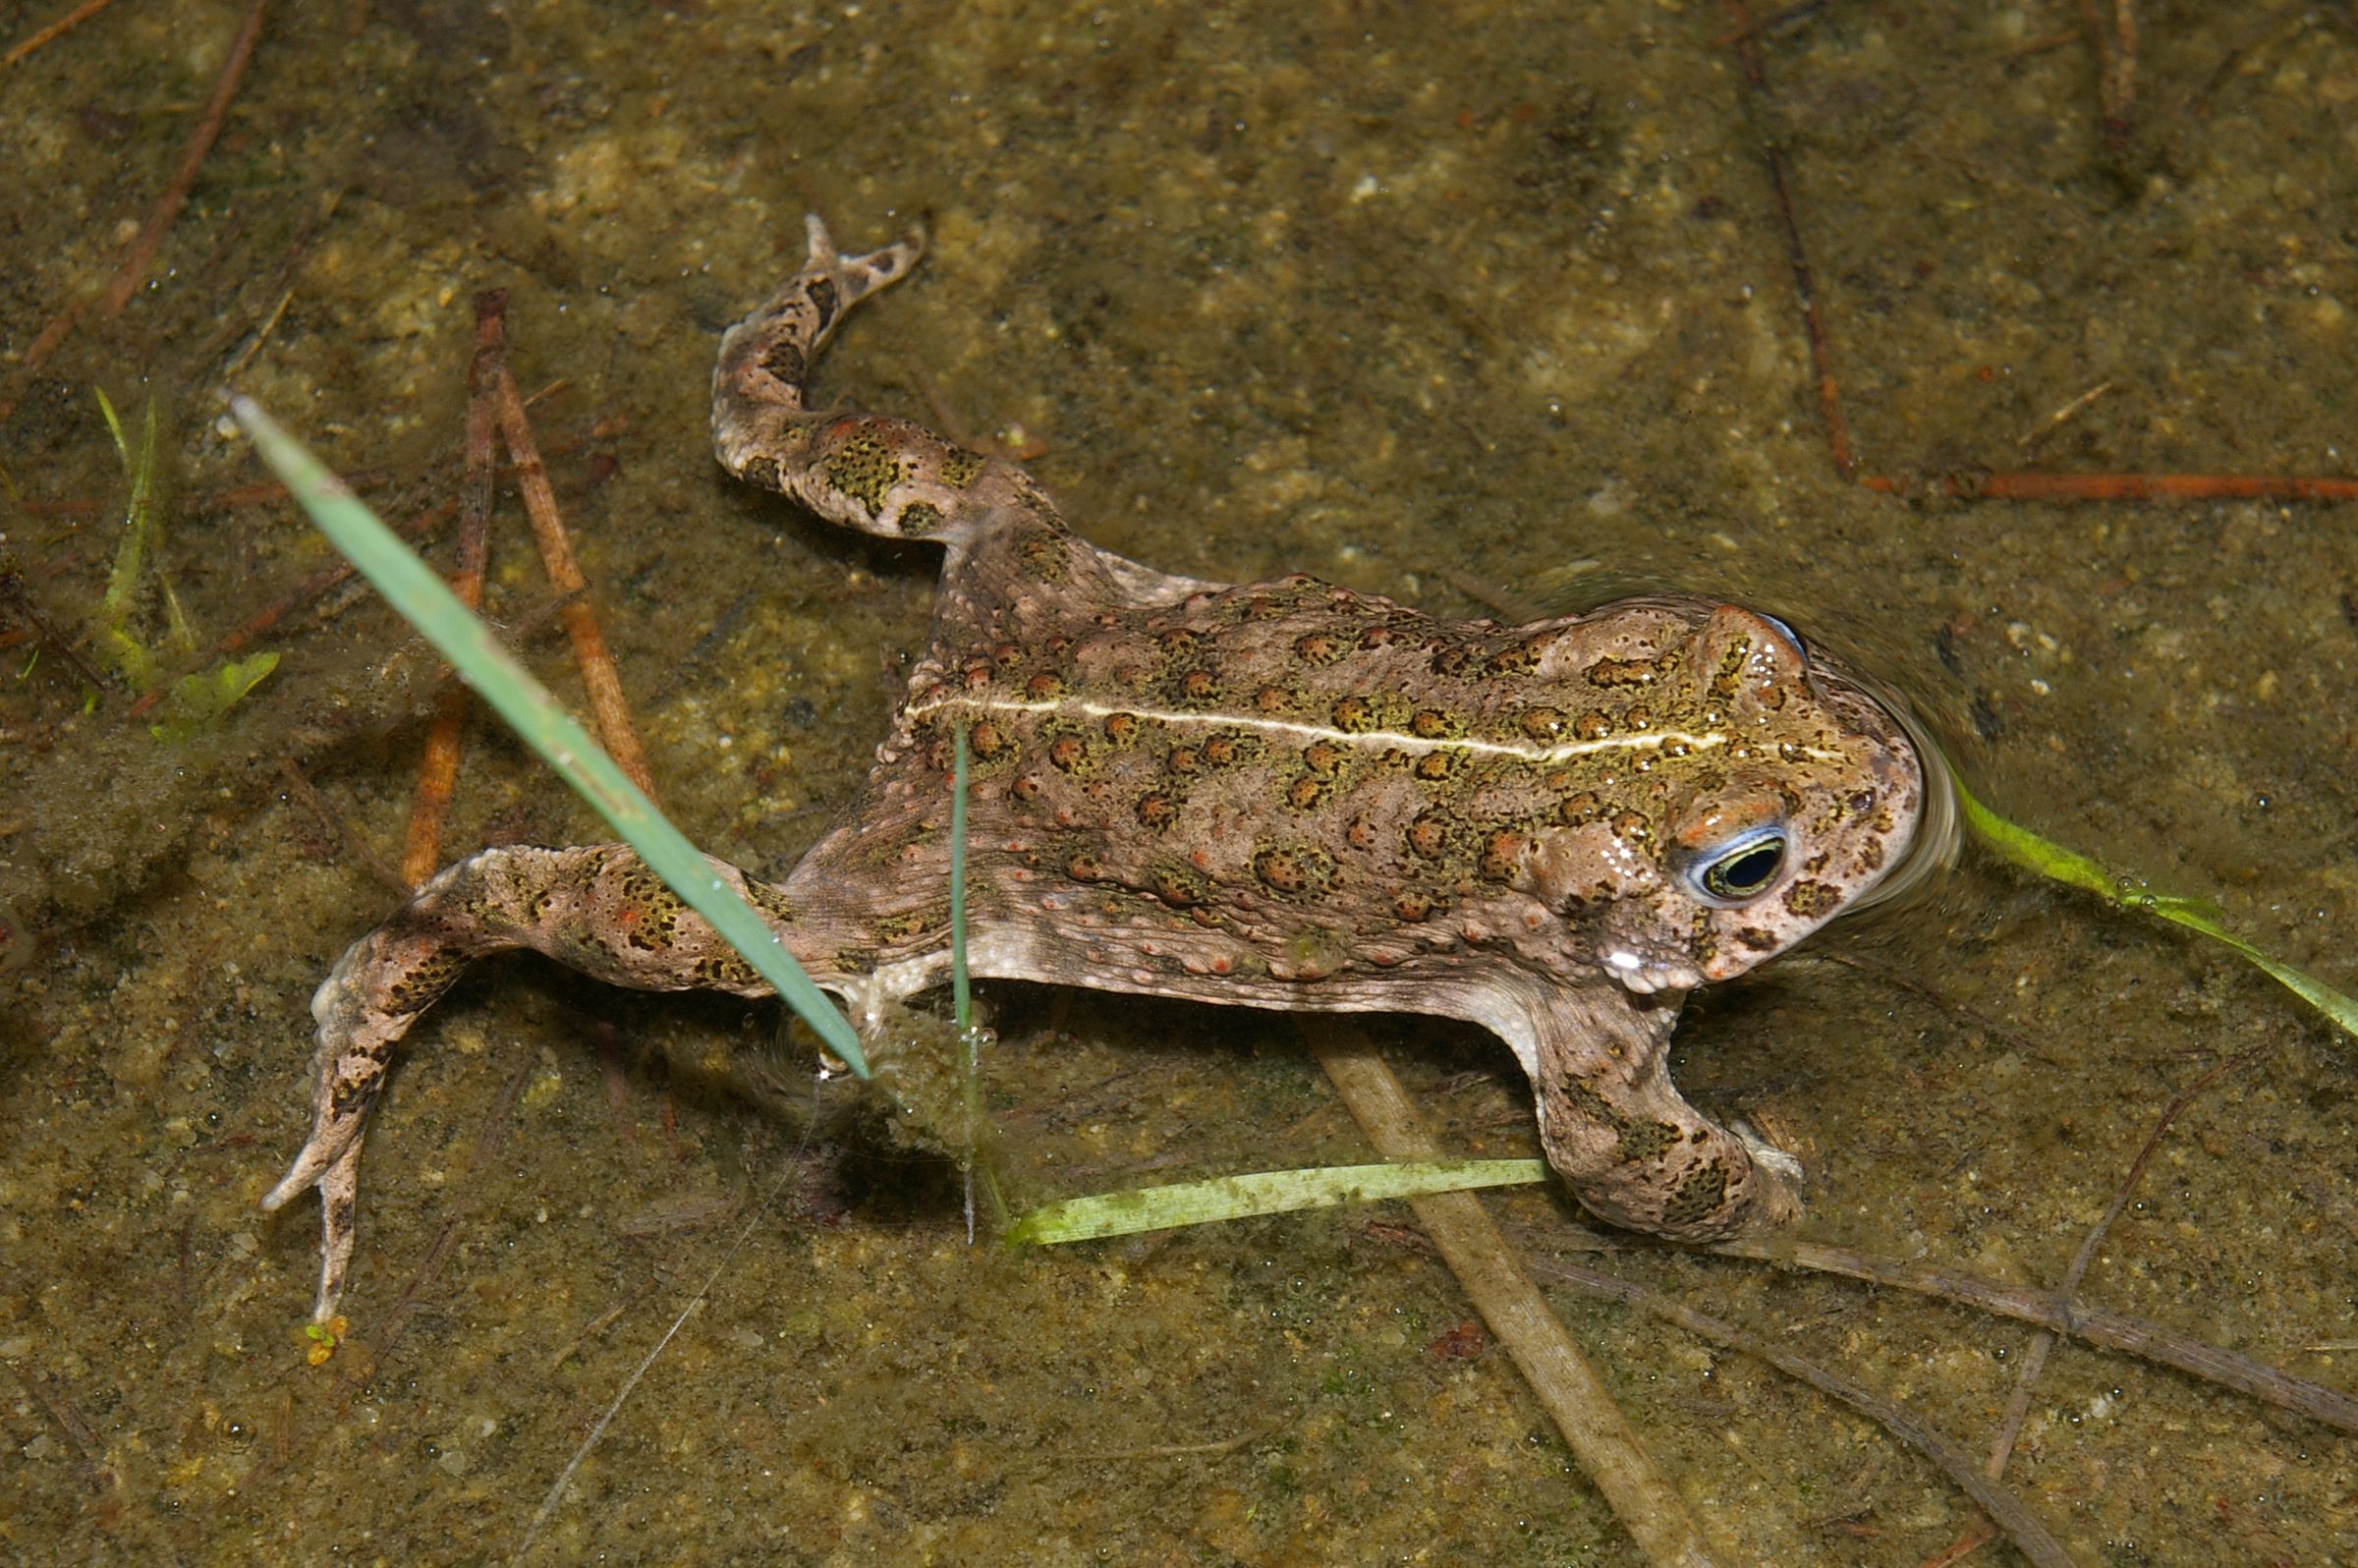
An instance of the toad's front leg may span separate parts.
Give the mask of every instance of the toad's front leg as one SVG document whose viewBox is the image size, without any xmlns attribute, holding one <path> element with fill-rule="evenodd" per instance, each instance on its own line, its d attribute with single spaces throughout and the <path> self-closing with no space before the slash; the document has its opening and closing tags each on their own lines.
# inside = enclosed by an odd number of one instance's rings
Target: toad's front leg
<svg viewBox="0 0 2358 1568">
<path fill-rule="evenodd" d="M 418 1017 L 478 957 L 507 949 L 532 948 L 598 980 L 646 990 L 716 989 L 750 997 L 771 993 L 751 967 L 623 844 L 565 849 L 506 848 L 482 852 L 442 871 L 382 925 L 350 947 L 312 1000 L 318 1029 L 311 1132 L 285 1177 L 261 1202 L 273 1211 L 316 1184 L 322 1201 L 322 1265 L 314 1317 L 323 1322 L 337 1307 L 354 1248 L 358 1167 L 365 1130 L 397 1044 Z M 761 913 L 780 941 L 821 983 L 840 990 L 846 980 L 834 963 L 828 922 L 812 911 L 799 920 L 781 892 L 715 859 L 714 873 Z"/>
<path fill-rule="evenodd" d="M 1782 1227 L 1798 1217 L 1800 1164 L 1782 1150 L 1718 1125 L 1686 1103 L 1666 1069 L 1669 1038 L 1678 1011 L 1675 994 L 1633 996 L 1615 989 L 1593 986 L 1555 990 L 1531 1005 L 1529 1057 L 1545 1155 L 1589 1210 L 1616 1224 L 1684 1242 L 1705 1244 Z"/>
</svg>

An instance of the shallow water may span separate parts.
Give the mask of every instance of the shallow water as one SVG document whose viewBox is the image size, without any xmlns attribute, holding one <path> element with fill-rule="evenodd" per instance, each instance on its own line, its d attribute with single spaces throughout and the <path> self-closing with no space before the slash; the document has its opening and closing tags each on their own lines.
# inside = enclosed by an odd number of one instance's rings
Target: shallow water
<svg viewBox="0 0 2358 1568">
<path fill-rule="evenodd" d="M 510 288 L 512 360 L 542 432 L 670 809 L 707 848 L 778 872 L 853 788 L 927 613 L 930 559 L 828 532 L 717 474 L 702 434 L 715 334 L 796 263 L 806 208 L 858 247 L 924 219 L 933 255 L 845 332 L 821 392 L 1021 447 L 1084 532 L 1163 569 L 1229 580 L 1298 569 L 1461 614 L 1468 584 L 1567 600 L 1600 573 L 1743 594 L 1853 652 L 1918 697 L 1993 805 L 2173 890 L 2209 893 L 2261 944 L 2343 983 L 2358 876 L 2358 541 L 2348 506 L 1908 504 L 1833 473 L 1760 145 L 1785 144 L 1863 469 L 2353 473 L 2357 39 L 2333 10 L 2142 6 L 2139 96 L 2126 146 L 2108 149 L 2074 6 L 1837 4 L 1768 45 L 1773 100 L 1747 99 L 1711 5 L 1608 0 L 1580 8 L 1276 8 L 284 7 L 142 297 L 70 339 L 0 434 L 9 566 L 53 622 L 88 626 L 116 545 L 121 477 L 88 387 L 163 396 L 184 495 L 254 479 L 209 398 L 227 373 L 342 467 L 396 475 L 372 495 L 396 519 L 439 503 L 458 450 L 475 290 Z M 965 1243 L 955 1172 L 856 1117 L 806 1132 L 807 1059 L 759 1007 L 608 994 L 533 962 L 488 964 L 424 1025 L 374 1131 L 351 1344 L 306 1367 L 314 1211 L 255 1212 L 307 1121 L 308 994 L 389 897 L 281 773 L 290 757 L 359 835 L 397 845 L 432 669 L 373 600 L 345 592 L 283 629 L 280 668 L 216 735 L 169 749 L 24 644 L 0 651 L 0 901 L 37 940 L 0 999 L 0 1382 L 14 1461 L 0 1469 L 0 1558 L 471 1562 L 511 1558 L 566 1461 L 677 1313 L 701 1299 L 550 1515 L 535 1561 L 1626 1563 L 1636 1558 L 1500 1354 L 1446 1356 L 1466 1308 L 1440 1266 L 1349 1211 L 1012 1260 Z M 2255 1052 L 2179 1119 L 2082 1292 L 2344 1387 L 2358 1253 L 2352 1053 L 2263 979 L 2175 933 L 2035 888 L 1973 856 L 1928 899 L 1703 999 L 1681 1031 L 1680 1083 L 1809 1162 L 1810 1236 L 2051 1285 L 2167 1101 L 2221 1057 Z M 987 1090 L 1011 1190 L 1074 1192 L 1366 1152 L 1283 1019 L 1012 987 L 998 991 Z M 2047 1367 L 2008 1476 L 2083 1563 L 2317 1561 L 2358 1553 L 2352 1439 L 2118 1357 L 2065 1346 Z M 1561 1296 L 1563 1313 L 1734 1562 L 1916 1564 L 1970 1526 L 1971 1504 L 1858 1416 L 1637 1314 Z M 111 257 L 166 178 L 243 8 L 123 5 L 13 72 L 0 103 L 1 374 Z M 2027 1331 L 1937 1304 L 1610 1237 L 1607 1263 L 1901 1397 L 1976 1454 L 1997 1427 Z M 194 622 L 218 633 L 326 559 L 288 509 L 179 510 L 161 554 Z M 1400 1022 L 1392 1053 L 1455 1148 L 1530 1153 L 1529 1097 L 1487 1038 Z M 477 727 L 450 848 L 596 832 L 513 745 Z M 571 690 L 514 503 L 503 503 L 490 605 Z M 1537 1257 L 1598 1245 L 1565 1204 L 1527 1192 L 1491 1204 Z"/>
</svg>

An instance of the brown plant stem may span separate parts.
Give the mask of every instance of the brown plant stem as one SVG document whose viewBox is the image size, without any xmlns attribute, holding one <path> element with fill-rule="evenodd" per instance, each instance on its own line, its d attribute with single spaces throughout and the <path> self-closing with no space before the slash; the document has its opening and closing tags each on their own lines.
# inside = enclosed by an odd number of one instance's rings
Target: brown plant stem
<svg viewBox="0 0 2358 1568">
<path fill-rule="evenodd" d="M 118 313 L 142 284 L 158 248 L 185 204 L 201 166 L 220 134 L 257 43 L 268 0 L 252 0 L 211 93 L 169 183 L 142 227 L 133 239 L 99 303 L 104 315 Z"/>
<path fill-rule="evenodd" d="M 0 69 L 12 68 L 42 48 L 71 31 L 108 7 L 114 0 L 85 0 L 83 4 L 58 20 L 45 26 L 12 48 L 0 60 Z"/>
<path fill-rule="evenodd" d="M 1408 1200 L 1417 1219 L 1566 1439 L 1584 1472 L 1598 1486 L 1651 1564 L 1697 1568 L 1713 1560 L 1702 1530 L 1494 1226 L 1476 1194 L 1459 1192 Z M 1362 1033 L 1340 1022 L 1321 1021 L 1308 1028 L 1315 1055 L 1373 1146 L 1387 1159 L 1431 1159 L 1440 1153 L 1401 1085 Z"/>
<path fill-rule="evenodd" d="M 573 551 L 518 389 L 509 368 L 502 364 L 496 378 L 500 420 L 547 574 L 559 594 L 567 599 L 562 615 L 575 651 L 600 742 L 625 773 L 652 801 L 655 797 L 652 780 L 628 708 L 621 682 L 587 590 L 588 586 Z"/>
<path fill-rule="evenodd" d="M 458 499 L 459 531 L 452 579 L 453 592 L 471 612 L 480 609 L 486 568 L 498 411 L 498 384 L 504 369 L 504 290 L 491 290 L 476 297 L 476 344 L 470 364 L 465 468 Z M 420 761 L 400 875 L 413 887 L 421 885 L 439 866 L 443 826 L 456 786 L 471 697 L 464 686 L 446 681 L 435 700 L 435 712 Z"/>
</svg>

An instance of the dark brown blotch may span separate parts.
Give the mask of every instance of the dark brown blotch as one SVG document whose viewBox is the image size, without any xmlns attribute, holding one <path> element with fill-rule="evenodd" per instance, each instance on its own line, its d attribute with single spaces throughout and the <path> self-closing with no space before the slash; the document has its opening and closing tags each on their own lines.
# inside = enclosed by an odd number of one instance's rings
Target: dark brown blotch
<svg viewBox="0 0 2358 1568">
<path fill-rule="evenodd" d="M 1842 895 L 1836 887 L 1815 880 L 1803 879 L 1790 884 L 1783 896 L 1783 902 L 1788 911 L 1801 918 L 1815 920 L 1829 914 L 1840 904 Z"/>
<path fill-rule="evenodd" d="M 1328 665 L 1345 656 L 1351 649 L 1350 642 L 1340 634 L 1317 630 L 1299 637 L 1293 644 L 1294 653 L 1301 661 L 1314 667 Z"/>
<path fill-rule="evenodd" d="M 963 489 L 971 485 L 983 470 L 986 461 L 982 455 L 962 448 L 952 447 L 940 458 L 937 471 L 943 483 L 952 488 Z"/>
<path fill-rule="evenodd" d="M 761 368 L 778 380 L 799 391 L 807 378 L 807 359 L 800 346 L 791 340 L 780 340 L 769 347 L 759 362 Z"/>
<path fill-rule="evenodd" d="M 812 279 L 807 285 L 805 292 L 814 308 L 815 316 L 814 336 L 824 333 L 836 315 L 840 303 L 839 291 L 832 280 L 824 276 Z"/>
</svg>

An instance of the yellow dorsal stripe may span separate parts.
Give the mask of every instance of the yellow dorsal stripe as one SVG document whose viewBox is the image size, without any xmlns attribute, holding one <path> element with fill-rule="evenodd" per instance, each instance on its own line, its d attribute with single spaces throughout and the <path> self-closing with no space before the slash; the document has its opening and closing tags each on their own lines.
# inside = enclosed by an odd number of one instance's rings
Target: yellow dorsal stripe
<svg viewBox="0 0 2358 1568">
<path fill-rule="evenodd" d="M 1058 698 L 1031 700 L 991 695 L 947 696 L 909 704 L 905 711 L 912 719 L 937 713 L 1066 714 L 1098 721 L 1119 714 L 1166 726 L 1240 729 L 1297 743 L 1319 741 L 1370 749 L 1395 749 L 1416 754 L 1446 752 L 1512 757 L 1543 766 L 1606 753 L 1653 750 L 1680 743 L 1697 752 L 1730 745 L 1734 737 L 1718 731 L 1701 733 L 1655 728 L 1582 741 L 1543 744 L 1464 737 L 1428 738 L 1388 729 L 1352 732 L 1326 725 L 1239 713 L 1163 710 L 1128 704 L 1114 705 L 1078 698 Z M 1840 760 L 1842 753 L 1807 747 L 1804 754 L 1816 760 Z"/>
</svg>

